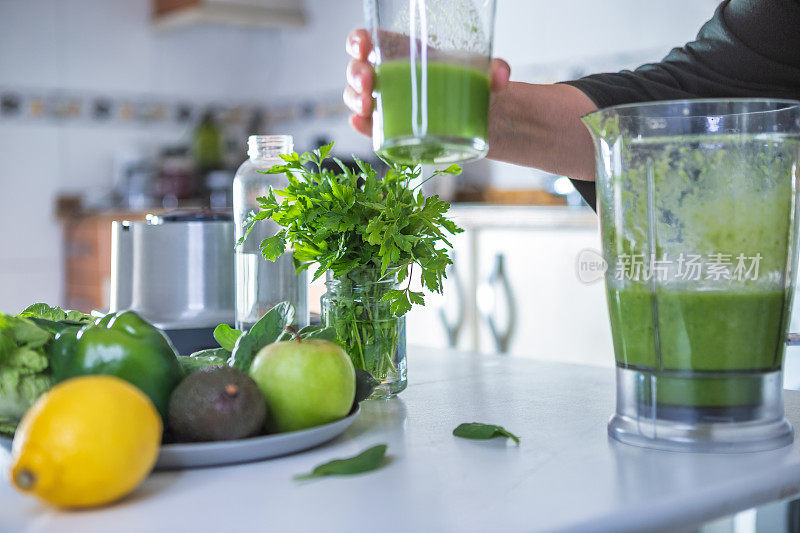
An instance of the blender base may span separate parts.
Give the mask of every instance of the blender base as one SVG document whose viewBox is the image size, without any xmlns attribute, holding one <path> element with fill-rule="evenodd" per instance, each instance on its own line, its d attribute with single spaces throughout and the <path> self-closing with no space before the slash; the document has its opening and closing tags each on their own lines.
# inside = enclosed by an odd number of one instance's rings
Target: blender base
<svg viewBox="0 0 800 533">
<path fill-rule="evenodd" d="M 782 371 L 732 374 L 728 373 L 660 373 L 617 367 L 617 411 L 608 424 L 608 436 L 624 443 L 643 447 L 674 451 L 718 453 L 735 453 L 771 450 L 791 444 L 794 436 L 793 428 L 784 416 L 782 396 Z M 735 379 L 739 386 L 743 379 L 750 394 L 742 397 L 743 402 L 726 405 L 679 405 L 659 402 L 659 385 L 668 392 L 674 391 L 676 381 L 685 382 L 687 391 L 694 386 L 706 387 L 709 381 Z"/>
</svg>

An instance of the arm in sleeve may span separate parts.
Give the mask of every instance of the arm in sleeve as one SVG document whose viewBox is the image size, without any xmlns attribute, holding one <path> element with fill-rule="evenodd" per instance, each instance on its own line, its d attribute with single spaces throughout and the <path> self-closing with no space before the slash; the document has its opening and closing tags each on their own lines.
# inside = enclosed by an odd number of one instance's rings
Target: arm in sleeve
<svg viewBox="0 0 800 533">
<path fill-rule="evenodd" d="M 800 98 L 800 2 L 796 0 L 726 0 L 720 4 L 711 20 L 701 28 L 696 39 L 682 47 L 673 49 L 661 62 L 644 65 L 634 70 L 592 75 L 576 80 L 565 82 L 581 90 L 600 108 L 621 104 L 660 100 L 723 97 L 753 97 Z M 576 183 L 576 187 L 590 205 L 595 206 L 594 187 Z"/>
</svg>

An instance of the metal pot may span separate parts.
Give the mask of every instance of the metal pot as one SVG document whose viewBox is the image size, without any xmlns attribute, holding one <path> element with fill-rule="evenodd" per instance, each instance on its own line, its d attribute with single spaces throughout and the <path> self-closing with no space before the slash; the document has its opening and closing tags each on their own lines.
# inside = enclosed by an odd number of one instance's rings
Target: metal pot
<svg viewBox="0 0 800 533">
<path fill-rule="evenodd" d="M 201 349 L 216 346 L 212 334 L 215 327 L 222 323 L 232 324 L 234 319 L 234 233 L 231 213 L 227 211 L 197 211 L 181 210 L 159 215 L 149 215 L 145 221 L 131 221 L 114 222 L 112 232 L 112 262 L 110 312 L 132 309 L 166 332 L 182 355 Z"/>
</svg>

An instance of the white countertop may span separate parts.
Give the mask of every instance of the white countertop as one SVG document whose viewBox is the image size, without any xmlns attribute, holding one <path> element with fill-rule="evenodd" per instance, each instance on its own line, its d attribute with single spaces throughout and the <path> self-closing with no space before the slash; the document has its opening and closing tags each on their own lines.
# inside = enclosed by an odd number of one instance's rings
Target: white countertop
<svg viewBox="0 0 800 533">
<path fill-rule="evenodd" d="M 0 481 L 0 531 L 57 531 L 61 533 L 240 531 L 392 532 L 465 531 L 595 531 L 674 530 L 800 492 L 800 443 L 766 453 L 723 455 L 660 452 L 622 445 L 606 438 L 606 423 L 614 408 L 613 370 L 504 357 L 410 348 L 410 386 L 397 400 L 364 402 L 362 415 L 346 433 L 327 445 L 293 456 L 243 465 L 153 474 L 132 496 L 109 508 L 79 512 L 55 511 L 15 492 L 7 481 Z M 381 470 L 353 477 L 294 482 L 291 477 L 328 460 L 348 456 L 377 443 L 388 443 L 391 462 Z M 503 440 L 471 441 L 452 437 L 452 428 L 467 420 L 501 424 L 523 438 L 519 448 Z M 796 428 L 800 425 L 800 392 L 786 392 L 787 415 Z M 5 471 L 9 456 L 1 451 L 0 464 Z"/>
</svg>

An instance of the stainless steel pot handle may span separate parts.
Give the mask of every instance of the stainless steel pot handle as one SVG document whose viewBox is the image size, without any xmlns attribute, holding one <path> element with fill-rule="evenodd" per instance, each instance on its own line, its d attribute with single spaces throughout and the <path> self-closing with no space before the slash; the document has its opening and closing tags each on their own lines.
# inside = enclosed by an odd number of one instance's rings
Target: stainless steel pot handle
<svg viewBox="0 0 800 533">
<path fill-rule="evenodd" d="M 456 266 L 456 254 L 452 253 L 453 264 L 447 267 L 447 278 L 448 282 L 452 282 L 455 287 L 455 291 L 458 313 L 453 324 L 448 319 L 444 307 L 439 307 L 439 316 L 448 337 L 448 343 L 451 348 L 457 346 L 458 337 L 464 322 L 464 300 L 463 287 Z"/>
</svg>

